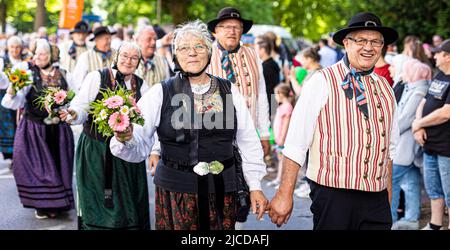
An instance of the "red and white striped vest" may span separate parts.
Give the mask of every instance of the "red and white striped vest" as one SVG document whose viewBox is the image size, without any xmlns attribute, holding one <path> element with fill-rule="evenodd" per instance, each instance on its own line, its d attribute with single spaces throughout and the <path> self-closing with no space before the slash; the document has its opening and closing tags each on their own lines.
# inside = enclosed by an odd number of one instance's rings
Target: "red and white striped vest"
<svg viewBox="0 0 450 250">
<path fill-rule="evenodd" d="M 360 77 L 366 89 L 366 96 L 368 104 L 369 116 L 367 120 L 357 106 L 355 96 L 351 101 L 346 97 L 341 86 L 344 77 L 349 71 L 344 62 L 342 61 L 320 71 L 325 78 L 329 89 L 329 94 L 327 102 L 320 112 L 316 125 L 310 152 L 307 173 L 308 178 L 322 185 L 331 187 L 375 192 L 384 190 L 387 186 L 389 148 L 395 105 L 395 97 L 392 89 L 384 78 L 378 76 L 374 73 Z"/>
<path fill-rule="evenodd" d="M 254 49 L 249 47 L 241 46 L 238 52 L 230 54 L 230 59 L 236 80 L 235 86 L 239 88 L 240 93 L 242 94 L 246 101 L 252 117 L 252 120 L 257 128 L 257 101 L 258 95 L 259 73 L 257 61 L 257 55 Z M 222 65 L 221 61 L 222 53 L 218 48 L 216 42 L 213 45 L 211 64 L 206 71 L 212 75 L 226 79 L 226 72 L 222 69 Z"/>
</svg>

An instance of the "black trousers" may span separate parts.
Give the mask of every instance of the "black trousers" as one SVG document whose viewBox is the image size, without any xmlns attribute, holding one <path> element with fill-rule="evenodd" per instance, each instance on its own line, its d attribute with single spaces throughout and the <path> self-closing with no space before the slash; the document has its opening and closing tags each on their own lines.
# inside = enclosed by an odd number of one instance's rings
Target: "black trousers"
<svg viewBox="0 0 450 250">
<path fill-rule="evenodd" d="M 388 193 L 386 189 L 380 192 L 369 192 L 347 189 L 341 189 L 324 186 L 310 180 L 308 180 L 311 189 L 310 196 L 312 200 L 311 211 L 313 215 L 314 230 L 390 230 L 392 224 L 392 220 L 388 198 Z"/>
</svg>

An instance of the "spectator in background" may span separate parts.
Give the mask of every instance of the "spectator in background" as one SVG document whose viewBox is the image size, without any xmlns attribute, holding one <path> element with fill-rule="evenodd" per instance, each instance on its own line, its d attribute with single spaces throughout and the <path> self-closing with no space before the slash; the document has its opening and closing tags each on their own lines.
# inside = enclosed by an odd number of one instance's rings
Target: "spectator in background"
<svg viewBox="0 0 450 250">
<path fill-rule="evenodd" d="M 405 83 L 405 89 L 398 105 L 398 116 L 400 135 L 398 147 L 402 150 L 402 154 L 397 154 L 393 161 L 391 214 L 394 223 L 392 229 L 398 230 L 405 229 L 418 230 L 419 226 L 421 199 L 420 172 L 419 167 L 422 167 L 422 152 L 419 148 L 419 145 L 415 142 L 411 127 L 418 105 L 426 94 L 432 75 L 431 67 L 415 59 L 412 59 L 404 63 L 403 76 Z M 397 211 L 399 204 L 399 199 L 400 189 L 404 191 L 405 195 L 405 216 L 400 220 L 398 220 Z"/>
<path fill-rule="evenodd" d="M 263 72 L 265 80 L 267 97 L 269 102 L 269 113 L 272 117 L 272 97 L 274 93 L 274 89 L 280 82 L 279 74 L 280 70 L 279 66 L 274 60 L 271 56 L 272 49 L 273 49 L 271 41 L 268 37 L 263 35 L 260 35 L 255 38 L 255 49 L 259 56 L 262 61 Z"/>
<path fill-rule="evenodd" d="M 374 71 L 374 72 L 380 76 L 384 77 L 388 82 L 392 87 L 393 85 L 393 79 L 391 78 L 389 70 L 390 64 L 389 64 L 385 61 L 384 57 L 386 54 L 387 50 L 387 46 L 384 46 L 382 50 L 382 53 L 375 66 Z"/>
<path fill-rule="evenodd" d="M 433 48 L 437 48 L 443 41 L 443 38 L 439 35 L 434 35 L 432 39 L 433 44 Z"/>
<path fill-rule="evenodd" d="M 442 228 L 444 209 L 446 205 L 450 216 L 450 114 L 450 38 L 431 51 L 435 53 L 436 66 L 440 71 L 432 80 L 428 93 L 417 108 L 416 119 L 413 123 L 412 128 L 416 140 L 424 149 L 424 178 L 425 188 L 431 201 L 431 220 L 424 229 L 428 229 L 437 230 Z"/>
<path fill-rule="evenodd" d="M 322 67 L 323 68 L 330 66 L 336 63 L 337 54 L 336 51 L 329 47 L 326 39 L 321 39 L 319 42 L 319 48 L 320 46 L 319 53 L 321 59 L 320 60 L 320 64 Z"/>
<path fill-rule="evenodd" d="M 327 40 L 328 44 L 328 46 L 336 52 L 336 58 L 335 62 L 336 62 L 340 61 L 343 57 L 345 53 L 344 52 L 333 40 L 332 38 L 334 34 L 334 32 L 331 32 Z"/>
<path fill-rule="evenodd" d="M 111 48 L 117 51 L 121 45 L 124 39 L 124 30 L 121 24 L 115 24 L 113 28 L 113 33 L 114 31 L 116 32 L 113 36 L 112 34 L 111 44 Z"/>
<path fill-rule="evenodd" d="M 42 26 L 38 28 L 37 37 L 37 39 L 43 39 L 48 40 L 47 29 L 46 27 Z"/>
<path fill-rule="evenodd" d="M 385 58 L 386 63 L 391 64 L 392 64 L 393 57 L 394 57 L 398 54 L 397 51 L 397 47 L 395 43 L 387 45 L 387 49 L 386 54 L 384 58 Z"/>
<path fill-rule="evenodd" d="M 322 68 L 320 64 L 320 57 L 319 52 L 317 47 L 311 47 L 303 49 L 300 53 L 299 59 L 302 67 L 296 67 L 291 70 L 290 78 L 294 92 L 296 97 L 300 97 L 301 88 L 304 82 L 308 81 L 314 74 L 316 72 Z M 306 75 L 304 75 L 304 70 L 306 70 Z"/>
<path fill-rule="evenodd" d="M 282 41 L 281 37 L 280 37 L 273 32 L 269 31 L 265 33 L 266 37 L 272 42 L 271 47 L 273 48 L 271 51 L 271 56 L 273 59 L 278 65 L 280 69 L 279 78 L 280 76 L 280 82 L 284 82 L 285 80 L 285 75 L 289 70 L 289 64 L 288 60 L 287 51 Z"/>
</svg>

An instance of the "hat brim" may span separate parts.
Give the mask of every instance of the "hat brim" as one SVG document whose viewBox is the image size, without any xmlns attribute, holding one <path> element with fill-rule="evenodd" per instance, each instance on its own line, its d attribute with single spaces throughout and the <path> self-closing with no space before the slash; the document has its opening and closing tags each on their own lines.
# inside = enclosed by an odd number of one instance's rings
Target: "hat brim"
<svg viewBox="0 0 450 250">
<path fill-rule="evenodd" d="M 226 17 L 224 18 L 214 19 L 207 23 L 208 27 L 208 29 L 210 32 L 215 33 L 215 29 L 218 23 L 219 23 L 222 21 L 230 19 L 235 19 L 241 21 L 243 24 L 243 34 L 246 34 L 251 28 L 253 24 L 253 21 L 240 18 L 230 17 Z"/>
<path fill-rule="evenodd" d="M 388 27 L 364 26 L 356 26 L 354 27 L 348 27 L 340 30 L 336 32 L 333 36 L 333 41 L 338 44 L 342 46 L 343 46 L 343 41 L 347 35 L 348 34 L 354 31 L 361 30 L 372 30 L 380 32 L 383 36 L 385 46 L 393 43 L 398 39 L 398 35 L 397 31 L 393 29 Z"/>
<path fill-rule="evenodd" d="M 432 48 L 429 50 L 433 53 L 438 53 L 444 51 L 441 47 L 435 47 L 437 48 Z"/>
<path fill-rule="evenodd" d="M 96 37 L 97 37 L 104 34 L 108 34 L 113 35 L 117 33 L 118 32 L 114 31 L 112 32 L 104 32 L 100 33 L 89 39 L 89 41 L 94 41 Z"/>
</svg>

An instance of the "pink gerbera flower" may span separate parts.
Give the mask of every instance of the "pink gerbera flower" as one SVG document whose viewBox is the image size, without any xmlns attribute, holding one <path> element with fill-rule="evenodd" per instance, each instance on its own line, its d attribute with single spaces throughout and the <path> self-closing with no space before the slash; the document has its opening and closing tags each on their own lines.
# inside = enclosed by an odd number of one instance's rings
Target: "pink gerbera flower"
<svg viewBox="0 0 450 250">
<path fill-rule="evenodd" d="M 118 132 L 122 132 L 126 130 L 129 126 L 130 125 L 130 121 L 128 115 L 124 114 L 120 114 L 119 112 L 114 112 L 110 117 L 108 121 L 109 126 L 111 127 L 113 131 Z"/>
<path fill-rule="evenodd" d="M 54 99 L 56 104 L 60 105 L 64 103 L 65 99 L 67 96 L 67 95 L 66 91 L 62 90 L 59 91 L 54 94 Z"/>
<path fill-rule="evenodd" d="M 124 103 L 124 101 L 122 97 L 115 95 L 117 96 L 113 96 L 105 100 L 104 103 L 108 108 L 112 109 L 117 108 L 123 105 Z"/>
</svg>

